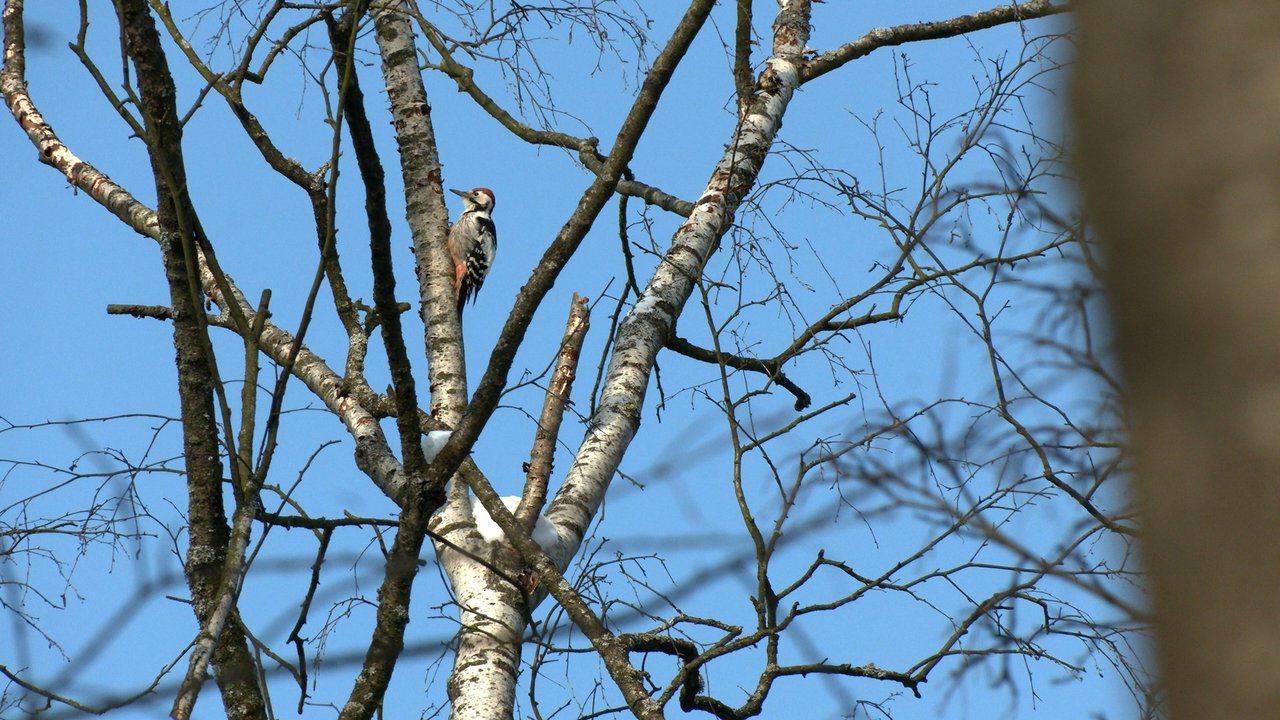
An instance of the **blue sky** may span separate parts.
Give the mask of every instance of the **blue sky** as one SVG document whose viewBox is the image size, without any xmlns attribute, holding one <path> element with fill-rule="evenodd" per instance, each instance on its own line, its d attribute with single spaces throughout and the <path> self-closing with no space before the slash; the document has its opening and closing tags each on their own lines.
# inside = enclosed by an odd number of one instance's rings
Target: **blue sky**
<svg viewBox="0 0 1280 720">
<path fill-rule="evenodd" d="M 107 303 L 165 304 L 167 296 L 155 246 L 130 231 L 36 159 L 31 146 L 10 121 L 0 132 L 0 157 L 10 183 L 1 200 L 0 308 L 7 382 L 0 417 L 17 424 L 141 413 L 176 415 L 172 345 L 166 324 L 104 314 Z M 671 611 L 646 590 L 627 588 L 628 574 L 677 600 L 684 612 L 750 623 L 748 549 L 725 470 L 725 424 L 701 389 L 715 376 L 683 359 L 662 356 L 663 407 L 652 384 L 639 437 L 612 489 L 595 539 L 606 596 Z M 1 623 L 0 662 L 69 695 L 86 699 L 139 689 L 178 654 L 195 629 L 185 598 L 179 563 L 181 479 L 168 471 L 135 478 L 150 516 L 136 524 L 146 539 L 80 549 L 73 540 L 49 540 L 64 564 L 34 557 L 29 580 L 50 599 L 22 598 L 57 647 L 12 620 Z M 928 87 L 933 108 L 944 118 L 971 105 L 984 58 L 1016 51 L 1017 31 L 1007 28 L 951 40 L 880 51 L 801 89 L 779 138 L 865 181 L 893 188 L 918 184 L 920 160 L 903 145 L 912 124 L 895 101 L 905 66 Z M 488 186 L 496 190 L 500 255 L 479 302 L 467 310 L 468 374 L 478 379 L 512 297 L 590 180 L 565 152 L 524 146 L 483 115 L 441 75 L 426 74 L 448 187 Z M 187 127 L 186 152 L 193 197 L 224 266 L 251 298 L 271 286 L 277 324 L 293 328 L 314 268 L 315 244 L 305 197 L 267 170 L 219 100 L 211 96 Z M 878 411 L 877 390 L 900 411 L 942 396 L 979 398 L 991 390 L 978 343 L 940 295 L 922 299 L 908 322 L 874 327 L 838 339 L 853 373 L 805 360 L 787 368 L 821 405 L 853 391 L 859 400 L 794 432 L 771 456 L 790 473 L 811 443 L 854 437 Z M 888 702 L 895 718 L 1124 716 L 1132 712 L 1120 672 L 1086 659 L 1083 674 L 1065 681 L 1042 660 L 1028 662 L 1012 696 L 993 671 L 973 672 L 948 693 L 950 666 L 941 665 L 919 701 L 900 688 L 864 680 L 780 679 L 764 715 L 804 713 L 823 718 L 853 713 L 856 701 Z M 729 66 L 720 39 L 732 36 L 732 7 L 719 7 L 680 70 L 631 167 L 639 177 L 685 199 L 696 198 L 733 127 Z M 64 45 L 76 29 L 72 4 L 28 3 L 29 22 L 42 30 L 28 57 L 31 96 L 66 144 L 150 205 L 154 195 L 144 152 Z M 884 231 L 811 199 L 770 191 L 744 223 L 768 241 L 776 228 L 798 249 L 777 273 L 796 288 L 795 311 L 818 314 L 833 288 L 852 293 L 885 251 Z M 965 592 L 987 586 L 982 575 L 913 603 L 888 593 L 870 597 L 829 620 L 802 620 L 787 656 L 898 668 L 936 646 L 945 630 L 933 608 L 963 607 Z M 869 569 L 891 562 L 928 535 L 929 511 L 901 506 L 859 519 L 857 479 L 831 474 L 806 481 L 801 517 L 812 529 L 785 548 L 775 566 L 779 585 L 802 570 L 818 546 Z M 325 442 L 296 491 L 311 514 L 393 517 L 395 508 L 355 469 L 343 428 L 294 383 L 274 481 L 288 487 Z M 342 704 L 352 669 L 340 662 L 366 640 L 378 575 L 378 541 L 369 531 L 350 531 L 336 539 L 305 635 L 326 637 L 315 701 Z M 616 210 L 611 204 L 545 303 L 513 370 L 513 383 L 547 365 L 573 291 L 599 299 L 575 394 L 583 409 L 618 290 Z M 550 28 L 539 55 L 565 132 L 611 137 L 637 84 L 637 67 L 594 52 L 581 31 L 567 44 Z M 107 447 L 138 464 L 173 457 L 180 442 L 177 427 L 150 416 L 0 433 L 0 458 L 34 460 L 64 468 L 83 452 Z M 308 532 L 273 530 L 241 604 L 254 632 L 283 652 L 316 544 Z M 408 655 L 397 671 L 387 707 L 404 714 L 445 702 L 439 647 L 452 634 L 451 613 L 433 563 L 422 571 Z M 246 100 L 288 155 L 315 169 L 329 153 L 322 97 L 295 64 L 279 68 L 266 88 L 247 87 Z M 541 392 L 528 386 L 511 392 L 474 449 L 476 460 L 503 494 L 516 491 Z M 821 52 L 877 26 L 943 17 L 935 2 L 828 3 L 815 5 L 813 47 Z M 356 173 L 342 175 L 339 246 L 354 296 L 370 299 Z M 1012 351 L 1034 353 L 1033 343 L 1018 340 L 1042 322 L 1044 303 L 1015 286 L 999 288 L 1011 301 L 1002 321 Z M 1058 403 L 1088 415 L 1100 393 L 1089 381 L 1054 376 L 1029 355 L 1018 360 Z M 789 341 L 796 317 L 765 307 L 733 328 L 766 355 Z M 1077 519 L 1048 503 L 1008 520 L 1032 545 L 1053 544 Z M 58 476 L 39 467 L 1 465 L 0 512 Z M 587 703 L 600 670 L 577 662 L 544 671 L 540 692 L 559 682 L 576 702 Z M 127 477 L 65 487 L 31 506 L 36 515 L 120 491 Z M 336 366 L 346 344 L 324 301 L 307 344 Z M 777 390 L 751 406 L 755 428 L 777 427 L 794 419 L 790 396 Z M 756 657 L 746 657 L 713 675 L 711 689 L 738 703 L 735 685 L 753 686 Z M 109 13 L 91 25 L 90 48 L 106 70 L 118 72 Z M 1055 96 L 1029 94 L 1026 107 L 1044 134 L 1060 131 Z M 924 565 L 999 554 L 971 538 L 938 549 Z M 765 466 L 755 461 L 747 484 L 762 518 L 776 506 Z M 396 225 L 400 299 L 415 300 L 407 231 Z M 387 129 L 374 54 L 361 73 L 376 128 Z M 881 447 L 865 461 L 906 466 L 914 462 L 908 448 Z M 663 248 L 678 221 L 653 210 L 649 235 Z M 278 715 L 291 715 L 296 693 L 283 678 L 272 686 Z M 392 136 L 380 135 L 392 198 L 399 194 Z M 570 420 L 556 466 L 562 473 L 583 428 Z M 690 304 L 680 334 L 706 339 L 700 308 Z M 664 40 L 676 18 L 651 6 L 651 38 Z M 771 158 L 765 180 L 787 178 L 797 154 Z M 482 65 L 476 77 L 490 93 L 503 94 L 504 78 Z M 181 108 L 200 88 L 189 71 L 178 70 Z M 815 581 L 810 600 L 843 592 L 838 578 Z M 120 467 L 111 456 L 93 453 L 80 460 L 79 469 Z M 376 350 L 370 353 L 369 381 L 376 389 L 388 383 Z M 119 713 L 123 717 L 152 717 L 170 701 Z M 971 412 L 958 406 L 938 417 L 968 426 Z M 215 717 L 216 697 L 207 689 L 197 716 Z M 973 217 L 960 224 L 981 235 L 993 218 Z M 883 156 L 865 128 L 879 115 Z M 103 644 L 94 662 L 77 659 L 93 642 Z M 406 314 L 411 353 L 422 332 Z M 220 348 L 234 359 L 239 347 L 223 334 Z M 1030 26 L 1033 35 L 1061 26 L 1051 20 Z M 1071 266 L 1059 262 L 1045 276 L 1061 279 Z M 948 14 L 985 7 L 949 2 Z M 642 280 L 654 258 L 636 255 Z M 766 34 L 771 18 L 762 9 L 756 28 Z M 653 622 L 627 619 L 627 629 L 647 629 Z M 631 239 L 646 244 L 645 227 L 636 225 Z"/>
</svg>

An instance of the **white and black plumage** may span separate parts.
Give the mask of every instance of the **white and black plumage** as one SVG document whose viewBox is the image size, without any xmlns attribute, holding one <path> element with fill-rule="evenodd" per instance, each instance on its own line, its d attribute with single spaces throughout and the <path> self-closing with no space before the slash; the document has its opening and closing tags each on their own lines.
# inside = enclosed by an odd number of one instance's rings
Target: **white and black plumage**
<svg viewBox="0 0 1280 720">
<path fill-rule="evenodd" d="M 464 210 L 450 230 L 447 241 L 448 251 L 454 266 L 454 286 L 457 310 L 460 318 L 464 303 L 476 297 L 495 258 L 497 249 L 496 230 L 490 214 L 495 206 L 495 197 L 492 190 L 481 186 L 468 191 L 450 190 L 464 200 Z"/>
</svg>

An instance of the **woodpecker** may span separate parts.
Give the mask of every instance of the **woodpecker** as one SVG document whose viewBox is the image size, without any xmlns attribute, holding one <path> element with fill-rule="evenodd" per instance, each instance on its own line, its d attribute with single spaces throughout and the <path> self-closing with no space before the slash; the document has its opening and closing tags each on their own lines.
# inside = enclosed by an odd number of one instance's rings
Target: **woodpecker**
<svg viewBox="0 0 1280 720">
<path fill-rule="evenodd" d="M 454 268 L 454 284 L 457 309 L 460 318 L 465 302 L 476 297 L 495 258 L 497 248 L 496 229 L 490 215 L 495 205 L 495 197 L 492 190 L 481 186 L 468 191 L 450 190 L 464 200 L 464 210 L 450 230 L 447 241 L 447 246 Z"/>
</svg>

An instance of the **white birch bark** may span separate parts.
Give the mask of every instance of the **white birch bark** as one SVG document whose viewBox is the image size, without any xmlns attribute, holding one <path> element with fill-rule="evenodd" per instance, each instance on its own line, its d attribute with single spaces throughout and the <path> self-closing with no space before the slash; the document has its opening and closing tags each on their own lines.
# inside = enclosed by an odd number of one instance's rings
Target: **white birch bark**
<svg viewBox="0 0 1280 720">
<path fill-rule="evenodd" d="M 595 416 L 562 486 L 546 515 L 570 540 L 561 554 L 551 556 L 562 569 L 576 550 L 640 424 L 642 406 L 655 361 L 692 291 L 707 260 L 731 225 L 740 201 L 754 185 L 804 69 L 803 51 L 809 35 L 810 3 L 806 0 L 782 0 L 774 25 L 773 55 L 755 83 L 755 94 L 748 102 L 743 116 L 687 221 L 675 233 L 669 250 L 644 288 L 643 294 L 620 324 Z"/>
<path fill-rule="evenodd" d="M 454 667 L 446 686 L 452 704 L 450 717 L 455 719 L 512 718 L 514 712 L 515 688 L 521 653 L 521 635 L 526 624 L 525 602 L 520 590 L 476 561 L 453 550 L 438 545 L 441 565 L 446 569 L 459 609 L 460 623 Z M 510 548 L 498 543 L 485 543 L 474 530 L 474 521 L 468 512 L 463 524 L 451 524 L 447 537 L 498 567 L 514 567 Z"/>
</svg>

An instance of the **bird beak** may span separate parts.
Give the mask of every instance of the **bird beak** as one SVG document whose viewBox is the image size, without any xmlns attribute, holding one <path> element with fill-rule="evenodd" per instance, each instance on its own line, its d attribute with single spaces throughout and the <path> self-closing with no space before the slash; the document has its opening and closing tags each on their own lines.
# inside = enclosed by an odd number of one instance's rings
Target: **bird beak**
<svg viewBox="0 0 1280 720">
<path fill-rule="evenodd" d="M 461 190 L 453 189 L 449 189 L 449 191 L 461 197 L 468 197 L 469 193 Z"/>
</svg>

